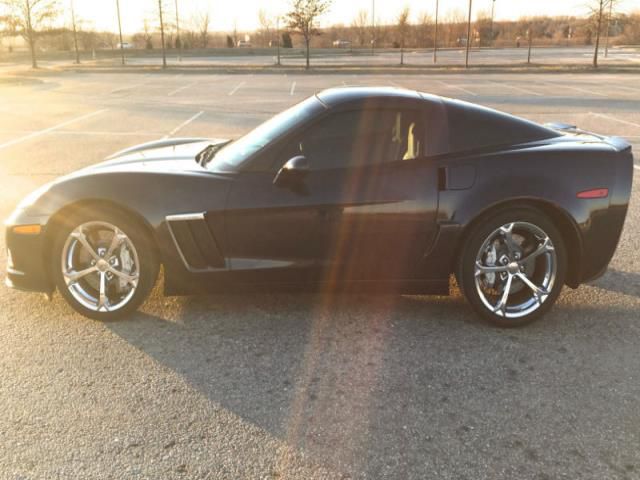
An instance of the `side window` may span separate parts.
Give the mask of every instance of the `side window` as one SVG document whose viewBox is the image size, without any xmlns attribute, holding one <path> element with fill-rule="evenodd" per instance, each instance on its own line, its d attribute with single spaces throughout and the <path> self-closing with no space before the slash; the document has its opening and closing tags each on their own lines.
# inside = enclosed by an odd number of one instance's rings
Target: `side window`
<svg viewBox="0 0 640 480">
<path fill-rule="evenodd" d="M 326 117 L 290 142 L 285 149 L 287 158 L 297 155 L 305 155 L 314 170 L 363 166 L 403 160 L 411 160 L 423 155 L 423 124 L 418 110 L 388 109 L 365 110 L 339 112 Z"/>
</svg>

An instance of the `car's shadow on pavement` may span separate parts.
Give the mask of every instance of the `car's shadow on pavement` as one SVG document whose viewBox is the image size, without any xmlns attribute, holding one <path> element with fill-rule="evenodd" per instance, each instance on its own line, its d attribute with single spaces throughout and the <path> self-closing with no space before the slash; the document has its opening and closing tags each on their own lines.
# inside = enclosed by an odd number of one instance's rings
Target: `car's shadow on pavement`
<svg viewBox="0 0 640 480">
<path fill-rule="evenodd" d="M 521 330 L 500 330 L 479 322 L 461 297 L 439 297 L 345 295 L 337 297 L 305 295 L 246 295 L 232 296 L 189 297 L 173 300 L 164 306 L 179 315 L 163 315 L 161 306 L 151 307 L 127 321 L 108 323 L 108 328 L 135 347 L 178 374 L 216 405 L 232 412 L 335 471 L 365 474 L 367 478 L 380 478 L 390 473 L 395 478 L 419 477 L 440 470 L 463 476 L 469 468 L 455 459 L 462 455 L 469 459 L 479 455 L 494 468 L 509 468 L 521 463 L 519 472 L 544 473 L 543 453 L 547 448 L 575 449 L 573 437 L 580 428 L 575 419 L 590 414 L 587 400 L 596 388 L 590 380 L 595 366 L 583 371 L 583 355 L 593 356 L 599 344 L 615 344 L 621 330 L 587 322 L 590 331 L 584 331 L 579 322 L 598 315 L 598 307 L 559 307 L 543 321 Z M 618 416 L 632 413 L 618 410 L 604 414 L 607 422 L 622 424 Z M 573 402 L 562 401 L 567 394 L 577 397 Z M 627 317 L 633 314 L 622 308 L 619 315 Z M 556 439 L 550 448 L 548 438 Z"/>
<path fill-rule="evenodd" d="M 605 274 L 605 275 L 591 283 L 593 286 L 613 292 L 620 293 L 640 298 L 640 274 L 632 272 L 627 272 L 609 268 Z"/>
</svg>

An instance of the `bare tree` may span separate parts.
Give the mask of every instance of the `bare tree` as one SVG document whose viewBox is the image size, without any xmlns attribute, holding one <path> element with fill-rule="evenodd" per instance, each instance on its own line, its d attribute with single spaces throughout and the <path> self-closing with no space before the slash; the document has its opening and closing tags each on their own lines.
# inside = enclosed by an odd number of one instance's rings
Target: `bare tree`
<svg viewBox="0 0 640 480">
<path fill-rule="evenodd" d="M 364 46 L 370 29 L 369 20 L 369 16 L 368 11 L 363 9 L 358 12 L 352 23 L 352 28 L 354 29 L 358 44 L 360 47 Z"/>
<path fill-rule="evenodd" d="M 404 65 L 404 52 L 406 37 L 408 31 L 409 23 L 409 17 L 410 11 L 408 6 L 405 6 L 398 15 L 397 20 L 397 27 L 399 39 L 400 51 L 401 54 L 400 59 L 400 65 Z"/>
<path fill-rule="evenodd" d="M 291 8 L 290 12 L 286 15 L 289 27 L 304 37 L 306 48 L 306 69 L 309 69 L 310 63 L 310 43 L 312 36 L 317 35 L 320 33 L 314 26 L 314 22 L 317 18 L 328 10 L 332 0 L 292 0 Z"/>
<path fill-rule="evenodd" d="M 265 46 L 269 46 L 269 42 L 271 41 L 273 25 L 273 19 L 268 15 L 264 9 L 260 9 L 258 13 L 258 18 L 260 26 L 260 34 L 262 42 Z"/>
<path fill-rule="evenodd" d="M 594 3 L 590 7 L 592 11 L 592 17 L 595 21 L 595 27 L 596 39 L 593 60 L 593 67 L 596 68 L 598 67 L 598 59 L 602 26 L 603 17 L 605 9 L 608 7 L 611 0 L 594 0 Z"/>
<path fill-rule="evenodd" d="M 420 46 L 424 45 L 426 47 L 431 43 L 430 40 L 431 27 L 433 20 L 431 16 L 426 12 L 422 12 L 419 17 L 419 23 L 418 38 L 416 43 Z"/>
<path fill-rule="evenodd" d="M 153 49 L 153 36 L 150 29 L 149 21 L 146 18 L 143 22 L 143 30 L 144 48 L 149 50 Z"/>
<path fill-rule="evenodd" d="M 208 9 L 203 11 L 196 13 L 192 18 L 192 22 L 195 27 L 200 43 L 201 48 L 208 48 L 209 38 L 210 16 Z"/>
<path fill-rule="evenodd" d="M 460 46 L 461 45 L 460 41 L 464 35 L 466 24 L 464 12 L 459 9 L 454 9 L 448 11 L 444 18 L 443 25 L 445 36 L 444 47 L 454 45 Z"/>
<path fill-rule="evenodd" d="M 7 9 L 9 16 L 11 16 L 20 33 L 27 42 L 30 50 L 33 68 L 37 68 L 36 47 L 39 31 L 46 23 L 54 19 L 59 13 L 57 0 L 0 0 L 0 4 L 4 4 Z"/>
</svg>

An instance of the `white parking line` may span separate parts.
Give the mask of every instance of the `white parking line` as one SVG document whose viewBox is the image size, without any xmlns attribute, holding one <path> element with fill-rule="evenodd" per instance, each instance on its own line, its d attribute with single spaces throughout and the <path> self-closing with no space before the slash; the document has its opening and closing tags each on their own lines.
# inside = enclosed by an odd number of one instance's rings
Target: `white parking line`
<svg viewBox="0 0 640 480">
<path fill-rule="evenodd" d="M 454 88 L 462 91 L 468 94 L 473 96 L 477 96 L 477 93 L 475 93 L 463 87 L 457 85 L 451 84 L 449 84 L 441 80 L 436 80 L 446 88 Z"/>
<path fill-rule="evenodd" d="M 143 82 L 145 83 L 141 83 L 132 85 L 125 87 L 120 88 L 112 90 L 110 93 L 112 94 L 119 93 L 142 86 L 143 86 L 148 82 Z"/>
<path fill-rule="evenodd" d="M 293 81 L 291 85 L 290 92 L 291 97 L 293 95 L 294 95 L 296 85 L 296 81 Z"/>
<path fill-rule="evenodd" d="M 183 128 L 201 116 L 204 112 L 205 111 L 200 111 L 194 115 L 184 122 L 179 125 L 162 138 L 167 139 L 175 134 Z"/>
<path fill-rule="evenodd" d="M 516 86 L 506 83 L 502 83 L 490 80 L 488 80 L 488 82 L 495 85 L 499 87 L 506 87 L 530 95 L 539 96 L 543 96 L 543 94 L 527 89 Z"/>
<path fill-rule="evenodd" d="M 572 86 L 564 85 L 555 83 L 548 83 L 546 84 L 551 85 L 557 88 L 564 88 L 569 89 L 580 92 L 581 93 L 585 93 L 598 96 L 606 97 L 609 95 L 590 90 Z"/>
<path fill-rule="evenodd" d="M 626 90 L 634 92 L 640 92 L 640 89 L 638 88 L 628 87 L 626 86 L 616 85 L 615 88 Z"/>
<path fill-rule="evenodd" d="M 592 115 L 607 119 L 613 121 L 640 128 L 640 124 L 621 119 L 608 115 L 600 113 L 593 112 L 589 112 L 590 115 Z"/>
<path fill-rule="evenodd" d="M 0 144 L 0 150 L 8 147 L 25 141 L 48 133 L 64 127 L 71 124 L 87 119 L 105 112 L 109 109 L 101 109 L 64 122 L 45 129 L 33 132 L 29 134 L 9 141 L 4 143 Z"/>
<path fill-rule="evenodd" d="M 231 96 L 235 94 L 246 82 L 242 81 L 231 90 L 228 95 Z"/>
<path fill-rule="evenodd" d="M 174 90 L 168 93 L 167 96 L 173 96 L 178 93 L 184 90 L 194 86 L 196 83 L 197 82 L 192 82 L 192 83 L 185 85 Z"/>
</svg>

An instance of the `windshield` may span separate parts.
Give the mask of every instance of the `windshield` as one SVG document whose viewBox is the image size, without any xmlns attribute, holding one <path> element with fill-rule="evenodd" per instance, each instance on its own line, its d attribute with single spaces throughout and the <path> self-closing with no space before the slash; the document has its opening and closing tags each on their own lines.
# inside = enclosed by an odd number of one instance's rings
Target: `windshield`
<svg viewBox="0 0 640 480">
<path fill-rule="evenodd" d="M 208 168 L 214 170 L 233 171 L 238 170 L 241 165 L 255 153 L 296 126 L 301 124 L 313 117 L 322 106 L 321 102 L 313 96 L 271 118 L 238 140 L 228 144 L 218 151 L 211 158 L 207 164 Z"/>
</svg>

